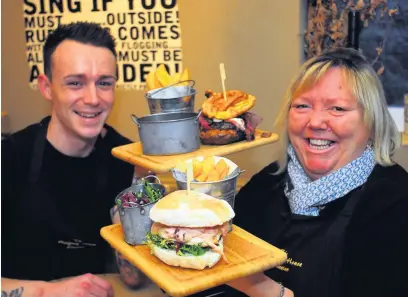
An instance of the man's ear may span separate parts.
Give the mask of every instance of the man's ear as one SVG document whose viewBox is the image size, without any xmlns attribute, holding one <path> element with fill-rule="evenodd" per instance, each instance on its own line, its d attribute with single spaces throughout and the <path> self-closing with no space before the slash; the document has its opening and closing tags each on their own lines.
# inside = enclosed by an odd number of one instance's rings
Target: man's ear
<svg viewBox="0 0 408 297">
<path fill-rule="evenodd" d="M 40 74 L 37 79 L 39 89 L 41 93 L 46 99 L 51 101 L 52 100 L 51 89 L 51 83 L 48 77 L 44 74 Z"/>
</svg>

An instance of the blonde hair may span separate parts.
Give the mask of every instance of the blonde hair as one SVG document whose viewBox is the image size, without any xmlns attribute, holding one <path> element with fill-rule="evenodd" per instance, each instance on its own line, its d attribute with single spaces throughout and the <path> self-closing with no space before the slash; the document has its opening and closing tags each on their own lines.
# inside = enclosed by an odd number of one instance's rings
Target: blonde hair
<svg viewBox="0 0 408 297">
<path fill-rule="evenodd" d="M 394 164 L 391 158 L 400 145 L 401 139 L 401 134 L 398 129 L 388 110 L 384 92 L 382 85 L 375 71 L 371 65 L 361 53 L 356 50 L 348 48 L 338 48 L 308 60 L 302 66 L 299 72 L 292 81 L 283 98 L 278 116 L 275 123 L 275 130 L 280 136 L 280 141 L 278 162 L 280 167 L 276 174 L 285 170 L 287 165 L 287 149 L 289 142 L 287 130 L 288 113 L 292 100 L 310 89 L 330 70 L 334 68 L 341 68 L 350 90 L 355 97 L 362 108 L 364 121 L 370 132 L 370 142 L 375 153 L 376 162 L 384 166 L 389 166 Z"/>
</svg>

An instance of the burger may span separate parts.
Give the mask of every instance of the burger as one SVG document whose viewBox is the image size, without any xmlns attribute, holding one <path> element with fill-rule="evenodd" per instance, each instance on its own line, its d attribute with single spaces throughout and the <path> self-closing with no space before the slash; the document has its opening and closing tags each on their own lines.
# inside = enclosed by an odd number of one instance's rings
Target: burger
<svg viewBox="0 0 408 297">
<path fill-rule="evenodd" d="M 228 260 L 224 253 L 223 246 L 223 241 L 229 230 L 228 222 L 236 215 L 230 205 L 224 200 L 218 199 L 203 193 L 193 191 L 179 190 L 169 194 L 157 202 L 150 211 L 150 217 L 153 222 L 151 229 L 146 236 L 146 242 L 150 247 L 152 254 L 168 265 L 193 269 L 202 270 L 207 267 L 211 268 L 223 258 L 228 264 Z"/>
<path fill-rule="evenodd" d="M 208 89 L 205 93 L 206 98 L 202 106 L 202 112 L 199 119 L 200 127 L 200 139 L 203 144 L 210 145 L 224 145 L 244 140 L 251 141 L 255 140 L 255 130 L 257 126 L 263 119 L 249 110 L 255 105 L 256 97 L 239 90 L 231 90 L 226 92 L 226 99 L 222 92 L 216 93 Z"/>
</svg>

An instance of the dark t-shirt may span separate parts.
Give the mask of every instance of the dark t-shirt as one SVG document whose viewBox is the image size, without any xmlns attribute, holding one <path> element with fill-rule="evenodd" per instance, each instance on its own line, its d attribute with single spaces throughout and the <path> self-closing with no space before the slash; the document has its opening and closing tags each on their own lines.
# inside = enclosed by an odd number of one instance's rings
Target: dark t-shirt
<svg viewBox="0 0 408 297">
<path fill-rule="evenodd" d="M 233 223 L 287 252 L 288 260 L 284 265 L 266 272 L 268 276 L 293 290 L 296 297 L 353 297 L 357 296 L 384 297 L 400 297 L 408 295 L 408 190 L 408 173 L 399 166 L 384 167 L 377 165 L 365 184 L 341 198 L 327 204 L 318 217 L 313 217 L 291 214 L 287 199 L 283 192 L 288 177 L 286 173 L 279 175 L 272 175 L 277 169 L 275 162 L 254 176 L 240 191 L 236 198 L 234 207 L 236 214 Z M 210 290 L 210 293 L 225 292 L 217 296 L 244 296 L 226 286 Z"/>
<path fill-rule="evenodd" d="M 102 227 L 111 224 L 109 209 L 113 206 L 116 195 L 131 184 L 134 169 L 132 165 L 115 158 L 111 154 L 111 149 L 131 142 L 127 139 L 121 136 L 112 128 L 108 126 L 106 135 L 98 140 L 92 153 L 84 158 L 66 156 L 58 151 L 45 139 L 43 158 L 37 180 L 31 188 L 29 179 L 35 139 L 40 129 L 40 124 L 34 124 L 14 134 L 2 141 L 2 277 L 48 280 L 88 273 L 104 273 L 111 256 L 111 248 L 101 237 L 99 232 Z"/>
</svg>

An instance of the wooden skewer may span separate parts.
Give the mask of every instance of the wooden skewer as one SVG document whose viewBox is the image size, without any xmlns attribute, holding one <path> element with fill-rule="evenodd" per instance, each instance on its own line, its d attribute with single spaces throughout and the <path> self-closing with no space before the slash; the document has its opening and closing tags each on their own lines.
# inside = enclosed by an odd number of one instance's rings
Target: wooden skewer
<svg viewBox="0 0 408 297">
<path fill-rule="evenodd" d="M 193 166 L 192 162 L 188 162 L 187 165 L 187 194 L 190 194 L 191 187 L 190 184 L 193 179 Z"/>
<path fill-rule="evenodd" d="M 225 70 L 224 63 L 220 63 L 220 73 L 222 84 L 224 100 L 227 101 L 226 92 L 225 84 L 226 74 Z"/>
</svg>

